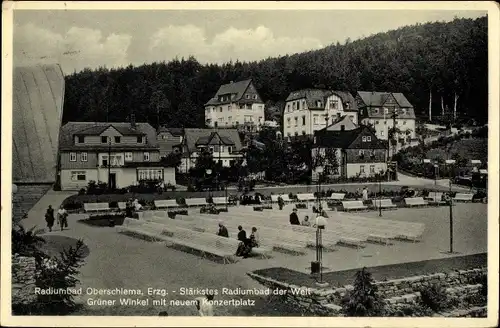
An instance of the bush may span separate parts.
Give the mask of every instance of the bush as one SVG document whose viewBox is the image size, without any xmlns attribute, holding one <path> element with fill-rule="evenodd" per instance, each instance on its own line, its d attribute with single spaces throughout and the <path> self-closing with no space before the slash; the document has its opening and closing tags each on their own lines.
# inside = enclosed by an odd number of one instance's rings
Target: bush
<svg viewBox="0 0 500 328">
<path fill-rule="evenodd" d="M 382 298 L 378 294 L 377 286 L 375 285 L 370 273 L 364 268 L 357 272 L 355 277 L 354 288 L 343 301 L 342 304 L 343 311 L 346 316 L 359 316 L 363 317 L 368 316 L 382 316 L 384 309 L 384 303 Z"/>
<path fill-rule="evenodd" d="M 184 197 L 177 197 L 176 200 L 177 204 L 182 205 L 186 205 L 186 202 Z"/>
<path fill-rule="evenodd" d="M 440 312 L 447 308 L 448 298 L 444 289 L 439 285 L 430 285 L 432 286 L 425 287 L 420 290 L 421 298 L 421 304 L 435 312 Z"/>
<path fill-rule="evenodd" d="M 85 195 L 86 193 L 86 192 L 85 188 L 81 188 L 78 193 L 78 195 Z"/>
<path fill-rule="evenodd" d="M 66 210 L 73 211 L 77 211 L 83 209 L 83 203 L 79 201 L 75 201 L 71 200 L 69 201 L 64 203 L 64 207 Z"/>
<path fill-rule="evenodd" d="M 114 209 L 118 208 L 118 202 L 116 201 L 112 201 L 109 203 L 109 207 L 111 208 L 115 208 Z"/>
<path fill-rule="evenodd" d="M 298 209 L 307 209 L 307 204 L 305 203 L 298 203 L 294 206 Z"/>
</svg>

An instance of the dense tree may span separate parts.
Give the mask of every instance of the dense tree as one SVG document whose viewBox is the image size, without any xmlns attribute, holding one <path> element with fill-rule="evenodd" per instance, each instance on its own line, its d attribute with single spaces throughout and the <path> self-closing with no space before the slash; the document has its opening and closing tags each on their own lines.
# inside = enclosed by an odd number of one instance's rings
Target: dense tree
<svg viewBox="0 0 500 328">
<path fill-rule="evenodd" d="M 427 117 L 430 101 L 434 115 L 441 115 L 441 108 L 450 107 L 450 112 L 472 117 L 483 122 L 487 120 L 488 102 L 488 86 L 487 17 L 477 19 L 458 19 L 448 23 L 438 22 L 404 27 L 385 33 L 380 33 L 360 40 L 334 44 L 320 50 L 262 60 L 258 62 L 231 62 L 220 65 L 210 64 L 201 65 L 194 57 L 177 59 L 167 62 L 147 64 L 137 67 L 129 66 L 125 68 L 87 70 L 67 76 L 63 121 L 89 121 L 106 119 L 113 121 L 125 120 L 134 112 L 138 120 L 145 120 L 156 126 L 160 123 L 173 127 L 204 127 L 203 105 L 213 96 L 221 84 L 252 77 L 262 97 L 271 110 L 266 111 L 266 118 L 280 119 L 283 109 L 283 102 L 291 91 L 315 86 L 348 91 L 369 90 L 403 92 L 415 107 L 417 115 Z"/>
</svg>

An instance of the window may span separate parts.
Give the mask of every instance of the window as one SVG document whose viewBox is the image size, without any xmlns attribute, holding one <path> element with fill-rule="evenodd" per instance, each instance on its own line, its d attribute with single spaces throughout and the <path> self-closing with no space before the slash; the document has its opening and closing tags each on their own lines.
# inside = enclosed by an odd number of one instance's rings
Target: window
<svg viewBox="0 0 500 328">
<path fill-rule="evenodd" d="M 77 138 L 77 142 L 80 143 L 84 143 L 84 136 L 78 136 Z"/>
<path fill-rule="evenodd" d="M 137 143 L 141 143 L 142 145 L 143 141 L 143 136 L 137 136 Z"/>
<path fill-rule="evenodd" d="M 305 109 L 306 109 L 306 101 L 304 100 L 302 100 L 302 108 Z"/>
<path fill-rule="evenodd" d="M 107 167 L 108 165 L 108 155 L 103 155 L 101 159 L 102 162 L 101 163 L 102 166 Z"/>
<path fill-rule="evenodd" d="M 404 107 L 402 110 L 402 114 L 406 114 L 406 110 Z"/>
<path fill-rule="evenodd" d="M 86 171 L 71 171 L 71 180 L 74 181 L 86 181 Z"/>
<path fill-rule="evenodd" d="M 257 99 L 257 95 L 253 95 L 253 99 Z"/>
<path fill-rule="evenodd" d="M 290 112 L 291 111 L 290 104 L 287 104 L 287 111 Z"/>
<path fill-rule="evenodd" d="M 106 136 L 102 136 L 101 139 L 101 143 L 105 144 L 106 143 L 108 142 L 108 137 Z"/>
<path fill-rule="evenodd" d="M 377 119 L 375 122 L 375 125 L 378 125 L 379 123 L 379 121 Z"/>
<path fill-rule="evenodd" d="M 224 146 L 221 145 L 220 148 L 220 152 L 224 152 L 225 150 Z"/>
<path fill-rule="evenodd" d="M 365 166 L 364 165 L 360 165 L 360 173 L 363 174 L 365 173 Z"/>
<path fill-rule="evenodd" d="M 218 119 L 220 123 L 223 123 L 223 117 L 221 117 Z"/>
<path fill-rule="evenodd" d="M 121 143 L 121 137 L 119 136 L 115 136 L 114 139 L 115 143 Z"/>
<path fill-rule="evenodd" d="M 70 162 L 76 162 L 77 157 L 76 153 L 72 152 L 71 154 L 70 152 Z"/>
<path fill-rule="evenodd" d="M 214 147 L 213 146 L 209 147 L 210 154 L 211 153 L 215 152 L 214 151 Z"/>
<path fill-rule="evenodd" d="M 119 166 L 123 165 L 123 159 L 122 155 L 112 155 L 111 158 L 111 165 L 114 166 Z"/>
<path fill-rule="evenodd" d="M 321 108 L 322 106 L 322 102 L 321 101 L 317 101 L 316 104 L 318 108 Z"/>
<path fill-rule="evenodd" d="M 318 114 L 314 114 L 313 117 L 313 124 L 318 124 Z"/>
<path fill-rule="evenodd" d="M 128 162 L 133 161 L 133 156 L 132 152 L 126 152 L 125 155 L 125 161 Z"/>
<path fill-rule="evenodd" d="M 291 118 L 289 116 L 287 119 L 287 127 L 290 127 L 291 122 Z"/>
<path fill-rule="evenodd" d="M 379 109 L 377 108 L 374 109 L 374 114 L 379 114 Z"/>
<path fill-rule="evenodd" d="M 329 105 L 330 109 L 337 109 L 338 107 L 338 101 L 336 100 L 330 100 L 330 104 Z"/>
<path fill-rule="evenodd" d="M 384 120 L 384 125 L 387 125 L 387 120 Z"/>
<path fill-rule="evenodd" d="M 162 170 L 160 169 L 141 169 L 137 171 L 138 175 L 138 179 L 141 180 L 159 180 L 163 178 Z"/>
<path fill-rule="evenodd" d="M 302 130 L 302 135 L 305 136 L 306 135 L 306 131 L 304 130 Z"/>
<path fill-rule="evenodd" d="M 293 134 L 297 137 L 299 135 L 297 131 Z"/>
<path fill-rule="evenodd" d="M 247 94 L 246 97 L 246 99 L 250 99 L 250 95 Z"/>
<path fill-rule="evenodd" d="M 367 137 L 366 136 L 362 136 L 362 142 L 366 142 L 367 141 Z"/>
<path fill-rule="evenodd" d="M 295 122 L 295 127 L 297 127 L 298 123 L 298 117 L 296 117 L 294 118 Z"/>
<path fill-rule="evenodd" d="M 384 131 L 380 131 L 380 136 L 383 137 L 384 135 Z"/>
<path fill-rule="evenodd" d="M 388 108 L 384 108 L 385 115 L 386 114 L 390 113 L 389 112 Z"/>
<path fill-rule="evenodd" d="M 366 140 L 367 142 L 371 142 L 371 136 L 366 136 Z"/>
<path fill-rule="evenodd" d="M 228 153 L 230 153 L 232 152 L 232 146 L 228 146 L 228 151 L 227 149 Z"/>
<path fill-rule="evenodd" d="M 359 150 L 359 154 L 358 152 L 359 157 L 362 157 L 360 158 L 364 157 L 364 150 Z"/>
<path fill-rule="evenodd" d="M 87 162 L 88 160 L 88 156 L 87 152 L 82 152 L 81 155 L 81 161 L 83 162 Z"/>
<path fill-rule="evenodd" d="M 370 165 L 370 174 L 374 174 L 375 172 L 375 165 Z"/>
<path fill-rule="evenodd" d="M 216 120 L 214 123 L 214 127 L 217 128 L 218 127 L 218 123 Z"/>
<path fill-rule="evenodd" d="M 403 125 L 406 125 L 406 120 L 404 120 L 402 121 Z"/>
<path fill-rule="evenodd" d="M 219 107 L 219 111 L 222 113 L 223 110 L 222 107 Z"/>
<path fill-rule="evenodd" d="M 144 152 L 143 155 L 143 160 L 146 161 L 150 161 L 150 153 L 148 152 Z"/>
<path fill-rule="evenodd" d="M 346 109 L 350 109 L 350 104 L 351 103 L 347 102 L 345 104 Z"/>
<path fill-rule="evenodd" d="M 302 125 L 306 125 L 306 116 L 302 116 Z"/>
</svg>

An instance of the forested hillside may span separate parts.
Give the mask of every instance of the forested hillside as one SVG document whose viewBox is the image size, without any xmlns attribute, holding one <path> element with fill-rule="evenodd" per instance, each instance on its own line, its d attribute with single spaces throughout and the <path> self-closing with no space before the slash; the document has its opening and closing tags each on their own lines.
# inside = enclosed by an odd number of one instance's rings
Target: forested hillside
<svg viewBox="0 0 500 328">
<path fill-rule="evenodd" d="M 248 63 L 236 62 L 219 65 L 202 65 L 194 58 L 116 69 L 85 70 L 66 77 L 66 91 L 63 121 L 85 121 L 96 120 L 123 121 L 134 111 L 137 121 L 150 121 L 155 127 L 159 123 L 174 127 L 204 127 L 204 116 L 203 105 L 214 95 L 220 84 L 252 77 L 261 95 L 272 112 L 273 108 L 281 109 L 289 91 L 308 87 L 323 87 L 338 90 L 347 90 L 354 94 L 358 90 L 403 92 L 416 108 L 417 115 L 427 114 L 431 90 L 433 103 L 433 115 L 440 115 L 442 105 L 453 108 L 456 102 L 458 112 L 483 121 L 487 119 L 488 84 L 487 49 L 487 17 L 476 19 L 458 19 L 448 23 L 432 23 L 409 26 L 385 33 L 380 33 L 361 40 L 332 45 L 320 50 Z"/>
</svg>

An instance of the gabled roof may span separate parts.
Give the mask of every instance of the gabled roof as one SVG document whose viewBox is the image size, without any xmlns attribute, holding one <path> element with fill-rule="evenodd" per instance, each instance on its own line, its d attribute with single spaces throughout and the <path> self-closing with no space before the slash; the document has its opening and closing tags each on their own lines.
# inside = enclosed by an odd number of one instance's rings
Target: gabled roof
<svg viewBox="0 0 500 328">
<path fill-rule="evenodd" d="M 304 89 L 291 92 L 287 98 L 285 102 L 302 99 L 306 98 L 307 107 L 310 109 L 318 108 L 316 104 L 318 100 L 322 102 L 321 109 L 325 109 L 327 98 L 333 95 L 337 95 L 341 100 L 343 104 L 344 111 L 357 111 L 357 107 L 355 99 L 349 92 L 343 91 L 335 91 L 323 89 Z M 349 109 L 346 109 L 346 104 L 349 103 Z"/>
<path fill-rule="evenodd" d="M 358 94 L 366 106 L 378 107 L 382 107 L 391 93 L 387 92 L 363 91 L 358 91 Z M 414 108 L 413 107 L 402 93 L 392 93 L 392 95 L 401 108 L 406 108 Z"/>
<path fill-rule="evenodd" d="M 242 148 L 240 137 L 237 129 L 207 129 L 189 128 L 184 129 L 184 136 L 183 143 L 184 147 L 183 151 L 191 153 L 197 151 L 196 145 L 200 138 L 209 138 L 215 131 L 221 138 L 221 140 L 226 140 L 226 142 L 234 143 L 235 151 L 240 151 Z"/>
<path fill-rule="evenodd" d="M 386 149 L 385 143 L 377 138 L 367 127 L 363 126 L 352 130 L 338 131 L 330 131 L 323 129 L 315 132 L 314 136 L 316 140 L 315 147 L 319 147 L 338 148 L 342 149 L 357 148 L 361 148 L 354 145 L 355 142 L 361 134 L 366 135 L 371 135 L 372 138 L 370 143 L 366 143 L 366 147 L 363 147 L 363 149 Z"/>
<path fill-rule="evenodd" d="M 213 98 L 208 101 L 205 105 L 218 105 L 227 103 L 241 101 L 245 99 L 241 99 L 248 88 L 252 82 L 251 78 L 246 80 L 236 82 L 232 82 L 227 84 L 221 85 L 216 93 Z M 223 95 L 232 95 L 236 95 L 228 101 L 220 102 L 218 98 Z M 255 99 L 251 99 L 250 102 L 255 102 Z"/>
<path fill-rule="evenodd" d="M 218 145 L 220 140 L 221 145 L 235 145 L 235 142 L 230 139 L 226 136 L 222 136 L 217 132 L 211 132 L 209 136 L 203 136 L 199 138 L 198 139 L 195 144 L 197 145 L 195 146 L 204 145 Z"/>
<path fill-rule="evenodd" d="M 314 108 L 318 108 L 316 103 L 321 100 L 322 104 L 322 108 L 324 109 L 326 103 L 326 99 L 333 94 L 332 91 L 321 89 L 304 89 L 300 90 L 294 91 L 289 94 L 286 100 L 286 102 L 295 100 L 304 99 L 306 100 L 307 106 L 310 109 Z"/>
<path fill-rule="evenodd" d="M 343 122 L 347 124 L 351 125 L 355 128 L 357 128 L 357 126 L 351 119 L 348 115 L 344 115 L 342 116 L 337 118 L 329 125 L 325 128 L 329 131 L 332 130 L 335 125 L 339 125 L 338 124 Z"/>
<path fill-rule="evenodd" d="M 171 133 L 173 136 L 179 136 L 183 135 L 184 129 L 182 128 L 176 128 L 161 126 L 157 131 L 158 134 L 162 133 L 167 132 Z"/>
<path fill-rule="evenodd" d="M 118 147 L 123 148 L 157 148 L 156 131 L 149 123 L 136 123 L 136 128 L 132 130 L 130 123 L 118 122 L 69 122 L 60 127 L 59 146 L 60 150 L 73 150 L 84 149 L 88 150 L 101 148 L 104 146 L 98 145 L 90 145 L 86 144 L 82 145 L 74 143 L 74 135 L 99 135 L 111 126 L 121 133 L 123 135 L 146 135 L 146 145 L 127 145 L 123 144 Z"/>
</svg>

